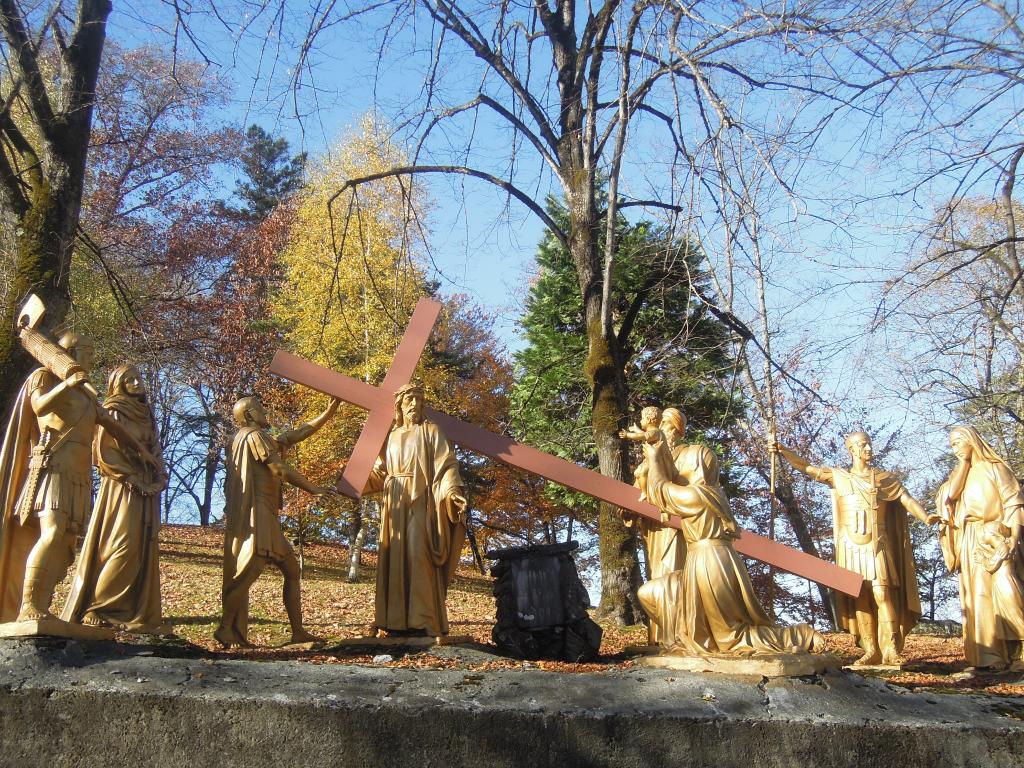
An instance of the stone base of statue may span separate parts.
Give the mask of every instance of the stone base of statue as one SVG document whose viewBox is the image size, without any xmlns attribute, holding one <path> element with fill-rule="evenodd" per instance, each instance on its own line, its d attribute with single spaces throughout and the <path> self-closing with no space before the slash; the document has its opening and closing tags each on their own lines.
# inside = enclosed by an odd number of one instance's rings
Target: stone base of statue
<svg viewBox="0 0 1024 768">
<path fill-rule="evenodd" d="M 659 654 L 662 650 L 661 646 L 648 644 L 649 645 L 634 645 L 625 647 L 623 653 L 628 656 L 649 656 Z"/>
<path fill-rule="evenodd" d="M 1024 707 L 1018 697 L 983 694 L 959 695 L 898 688 L 878 679 L 839 670 L 813 676 L 766 678 L 752 675 L 711 675 L 636 667 L 570 673 L 479 666 L 477 657 L 421 668 L 358 663 L 343 665 L 205 655 L 201 650 L 53 640 L 0 640 L 0 765 L 33 768 L 61 766 L 176 768 L 187 765 L 223 768 L 280 768 L 284 765 L 337 765 L 397 768 L 564 768 L 575 766 L 762 768 L 813 766 L 820 768 L 932 768 L 936 766 L 1019 767 L 1024 749 Z"/>
<path fill-rule="evenodd" d="M 48 617 L 40 619 L 10 622 L 0 624 L 0 638 L 37 637 L 55 637 L 79 640 L 110 640 L 114 638 L 116 631 L 107 627 L 99 627 L 67 622 L 55 617 Z"/>
<path fill-rule="evenodd" d="M 740 675 L 758 675 L 764 677 L 785 677 L 814 675 L 843 667 L 838 658 L 829 655 L 802 653 L 771 653 L 747 656 L 715 654 L 705 656 L 647 655 L 636 659 L 635 663 L 640 666 L 678 671 Z"/>
<path fill-rule="evenodd" d="M 863 665 L 853 663 L 842 665 L 847 669 L 853 672 L 873 672 L 877 673 L 898 672 L 904 669 L 903 664 L 867 664 Z"/>
<path fill-rule="evenodd" d="M 397 647 L 422 649 L 440 646 L 451 646 L 472 644 L 476 642 L 472 636 L 466 635 L 447 635 L 438 637 L 419 635 L 400 635 L 384 637 L 369 637 L 351 638 L 334 641 L 330 644 L 330 648 L 373 647 Z"/>
</svg>

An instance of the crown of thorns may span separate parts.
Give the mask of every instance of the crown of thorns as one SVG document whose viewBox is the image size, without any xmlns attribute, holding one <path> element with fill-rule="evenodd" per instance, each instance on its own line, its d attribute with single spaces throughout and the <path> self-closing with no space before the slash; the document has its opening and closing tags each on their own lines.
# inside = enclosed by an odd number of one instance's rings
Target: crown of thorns
<svg viewBox="0 0 1024 768">
<path fill-rule="evenodd" d="M 417 382 L 412 382 L 399 388 L 395 393 L 394 398 L 396 402 L 400 402 L 403 397 L 407 394 L 415 392 L 422 396 L 424 391 L 421 383 Z"/>
</svg>

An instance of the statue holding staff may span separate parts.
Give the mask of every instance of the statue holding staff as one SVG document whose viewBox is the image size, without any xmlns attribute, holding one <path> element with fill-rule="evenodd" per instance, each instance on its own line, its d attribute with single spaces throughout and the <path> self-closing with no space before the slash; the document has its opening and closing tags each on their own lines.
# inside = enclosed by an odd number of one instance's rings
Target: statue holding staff
<svg viewBox="0 0 1024 768">
<path fill-rule="evenodd" d="M 851 458 L 850 469 L 815 466 L 774 440 L 769 449 L 779 454 L 792 466 L 809 477 L 832 488 L 835 556 L 837 565 L 861 574 L 866 581 L 857 599 L 841 594 L 836 594 L 836 610 L 840 628 L 853 634 L 863 651 L 856 665 L 899 665 L 906 637 L 920 618 L 921 608 L 907 518 L 910 514 L 929 525 L 939 522 L 939 516 L 929 513 L 905 488 L 895 475 L 872 465 L 874 453 L 870 438 L 863 430 L 846 435 L 845 443 Z"/>
<path fill-rule="evenodd" d="M 42 365 L 30 374 L 17 395 L 0 454 L 0 622 L 58 621 L 49 611 L 54 591 L 74 559 L 76 539 L 90 512 L 92 492 L 91 445 L 98 424 L 132 449 L 151 468 L 160 464 L 146 447 L 99 406 L 87 375 L 93 360 L 93 344 L 85 335 L 68 332 L 56 343 L 36 328 L 45 310 L 41 302 L 33 295 L 26 304 L 19 318 L 21 343 Z"/>
<path fill-rule="evenodd" d="M 148 449 L 99 408 L 94 398 L 80 387 L 84 377 L 72 382 L 62 381 L 44 367 L 30 374 L 18 395 L 6 435 L 0 465 L 3 486 L 0 497 L 3 503 L 3 533 L 0 545 L 0 621 L 22 621 L 52 618 L 49 609 L 54 591 L 74 559 L 75 541 L 90 512 L 92 489 L 91 444 L 98 423 L 132 447 L 143 462 L 152 467 L 158 464 Z M 84 335 L 68 333 L 58 342 L 87 372 L 92 362 L 92 343 Z"/>
</svg>

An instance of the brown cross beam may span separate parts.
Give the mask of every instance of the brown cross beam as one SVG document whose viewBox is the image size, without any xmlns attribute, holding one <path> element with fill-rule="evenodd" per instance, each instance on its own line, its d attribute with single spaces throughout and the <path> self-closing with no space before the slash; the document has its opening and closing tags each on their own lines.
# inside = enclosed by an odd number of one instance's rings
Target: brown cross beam
<svg viewBox="0 0 1024 768">
<path fill-rule="evenodd" d="M 273 373 L 368 410 L 369 415 L 339 483 L 339 491 L 355 499 L 360 498 L 374 464 L 386 442 L 394 414 L 394 392 L 409 382 L 439 314 L 442 305 L 427 299 L 420 299 L 382 385 L 375 387 L 280 350 L 276 353 L 270 369 Z M 628 510 L 663 525 L 660 509 L 639 499 L 639 489 L 512 440 L 456 419 L 432 409 L 425 409 L 425 415 L 437 424 L 451 440 L 465 448 Z M 859 595 L 863 578 L 858 574 L 751 532 L 743 531 L 734 546 L 741 553 L 791 573 L 853 596 Z M 679 528 L 680 522 L 674 519 L 666 525 Z"/>
</svg>

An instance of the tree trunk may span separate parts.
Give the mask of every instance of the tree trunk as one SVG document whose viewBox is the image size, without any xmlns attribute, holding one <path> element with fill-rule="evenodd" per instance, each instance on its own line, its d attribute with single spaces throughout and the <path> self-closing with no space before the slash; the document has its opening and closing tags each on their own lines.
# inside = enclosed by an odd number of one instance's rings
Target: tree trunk
<svg viewBox="0 0 1024 768">
<path fill-rule="evenodd" d="M 212 512 L 212 502 L 213 490 L 217 473 L 220 463 L 220 456 L 217 444 L 212 432 L 204 467 L 204 487 L 203 500 L 199 508 L 200 526 L 207 527 L 211 524 Z"/>
<path fill-rule="evenodd" d="M 14 210 L 5 210 L 0 220 L 17 220 L 18 230 L 11 306 L 4 307 L 0 323 L 0 404 L 5 415 L 9 412 L 19 387 L 36 363 L 21 347 L 16 332 L 16 316 L 28 294 L 36 293 L 48 309 L 41 328 L 52 333 L 61 327 L 71 303 L 69 275 L 82 198 L 96 86 L 105 38 L 105 24 L 111 9 L 110 0 L 80 0 L 73 35 L 62 51 L 58 83 L 47 83 L 26 19 L 16 4 L 5 2 L 0 6 L 0 25 L 12 55 L 8 61 L 15 76 L 23 79 L 23 90 L 31 105 L 32 137 L 8 120 L 0 134 L 8 148 L 35 162 L 23 174 L 9 179 L 6 174 L 14 169 L 5 161 L 2 181 L 9 194 L 4 198 Z"/>
<path fill-rule="evenodd" d="M 581 162 L 576 177 L 580 182 L 567 197 L 570 219 L 569 248 L 574 260 L 583 297 L 584 315 L 588 337 L 588 354 L 585 364 L 585 372 L 592 391 L 592 427 L 601 475 L 627 482 L 628 452 L 626 445 L 618 436 L 619 429 L 624 426 L 628 410 L 628 393 L 617 339 L 604 324 L 602 317 L 602 276 L 596 238 L 598 224 L 593 179 L 583 171 Z M 636 624 L 642 614 L 636 594 L 641 582 L 641 574 L 634 532 L 624 524 L 619 508 L 602 501 L 599 506 L 599 550 L 601 569 L 601 598 L 597 615 L 623 625 Z"/>
<path fill-rule="evenodd" d="M 349 584 L 358 581 L 358 572 L 361 565 L 361 555 L 364 544 L 367 527 L 364 520 L 364 507 L 368 502 L 360 501 L 359 505 L 353 513 L 350 529 L 349 544 L 349 565 L 346 580 Z"/>
<path fill-rule="evenodd" d="M 69 180 L 69 170 L 55 158 L 50 164 L 62 166 L 50 172 L 64 180 L 64 189 L 54 187 L 47 175 L 33 191 L 31 208 L 18 224 L 21 230 L 16 249 L 14 281 L 10 295 L 15 299 L 5 310 L 0 322 L 0 368 L 5 374 L 0 384 L 0 395 L 7 415 L 24 380 L 38 364 L 20 345 L 16 328 L 17 316 L 26 297 L 33 293 L 39 296 L 46 308 L 42 329 L 51 333 L 58 332 L 70 306 L 69 274 L 72 247 L 82 195 L 81 173 L 77 185 Z"/>
</svg>

